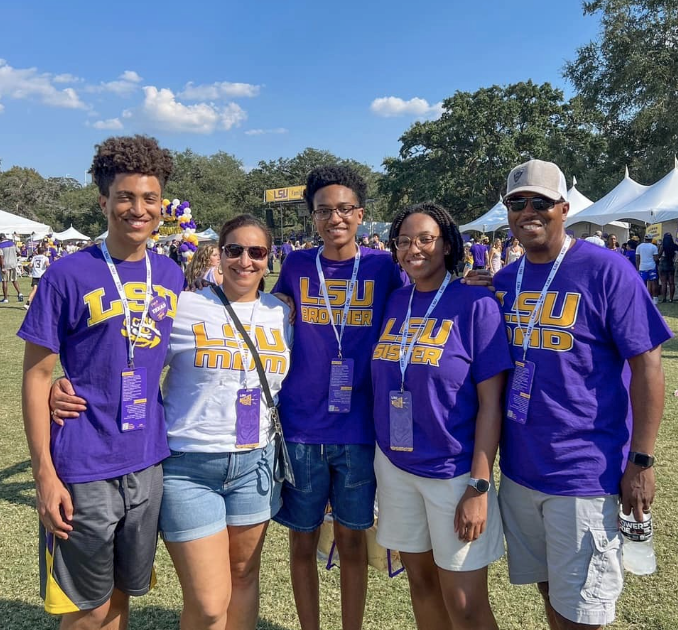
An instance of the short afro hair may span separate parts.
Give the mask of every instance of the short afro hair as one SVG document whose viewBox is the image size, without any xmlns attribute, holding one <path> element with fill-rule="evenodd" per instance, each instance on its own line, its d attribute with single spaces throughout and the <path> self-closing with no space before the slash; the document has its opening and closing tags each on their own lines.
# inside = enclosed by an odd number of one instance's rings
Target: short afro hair
<svg viewBox="0 0 678 630">
<path fill-rule="evenodd" d="M 367 195 L 367 185 L 363 177 L 350 167 L 342 165 L 328 165 L 318 167 L 312 170 L 307 176 L 306 187 L 304 195 L 309 211 L 313 212 L 313 199 L 318 190 L 327 186 L 334 185 L 340 185 L 351 189 L 357 197 L 359 207 L 364 208 Z"/>
<path fill-rule="evenodd" d="M 449 247 L 449 252 L 445 257 L 445 266 L 448 271 L 457 274 L 459 264 L 463 258 L 463 240 L 460 232 L 450 213 L 443 207 L 433 202 L 425 202 L 409 206 L 396 214 L 391 225 L 389 236 L 389 245 L 394 261 L 398 264 L 394 239 L 398 237 L 403 223 L 407 217 L 413 214 L 424 214 L 432 218 L 439 226 L 443 240 Z"/>
<path fill-rule="evenodd" d="M 96 153 L 89 171 L 101 194 L 108 197 L 110 187 L 117 174 L 139 174 L 157 177 L 163 190 L 173 170 L 173 159 L 171 154 L 168 150 L 160 148 L 156 139 L 151 137 L 140 135 L 124 136 L 110 137 L 96 147 Z"/>
</svg>

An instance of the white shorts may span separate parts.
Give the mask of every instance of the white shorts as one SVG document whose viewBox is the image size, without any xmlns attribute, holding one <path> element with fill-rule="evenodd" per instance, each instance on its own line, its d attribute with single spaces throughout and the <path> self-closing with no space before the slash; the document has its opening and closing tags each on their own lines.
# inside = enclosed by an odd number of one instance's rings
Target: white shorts
<svg viewBox="0 0 678 630">
<path fill-rule="evenodd" d="M 421 477 L 404 471 L 393 465 L 377 446 L 375 457 L 379 516 L 376 541 L 385 548 L 412 553 L 421 553 L 433 550 L 434 564 L 447 571 L 473 571 L 487 566 L 504 555 L 503 535 L 496 490 L 492 482 L 488 495 L 488 510 L 486 530 L 478 539 L 470 543 L 462 542 L 454 530 L 454 517 L 458 502 L 468 487 L 469 474 L 449 479 L 434 479 Z"/>
<path fill-rule="evenodd" d="M 548 582 L 550 603 L 559 614 L 572 622 L 597 626 L 611 623 L 615 617 L 615 605 L 623 587 L 622 540 L 618 528 L 618 496 L 576 497 L 550 495 L 524 487 L 502 475 L 499 497 L 508 549 L 509 578 L 513 584 Z"/>
</svg>

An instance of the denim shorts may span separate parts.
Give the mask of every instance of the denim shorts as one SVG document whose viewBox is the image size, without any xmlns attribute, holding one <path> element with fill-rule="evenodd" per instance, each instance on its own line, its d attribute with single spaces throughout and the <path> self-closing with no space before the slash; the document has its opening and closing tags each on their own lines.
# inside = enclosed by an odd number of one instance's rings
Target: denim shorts
<svg viewBox="0 0 678 630">
<path fill-rule="evenodd" d="M 360 530 L 371 528 L 374 518 L 374 503 L 376 488 L 376 480 L 374 472 L 374 444 L 329 445 L 294 443 L 287 443 L 295 477 L 295 487 L 284 481 L 282 492 L 283 506 L 274 518 L 275 521 L 295 531 L 304 532 L 314 531 L 322 524 L 328 500 L 331 504 L 334 520 L 349 529 Z"/>
<path fill-rule="evenodd" d="M 273 441 L 265 447 L 248 451 L 217 453 L 173 452 L 163 463 L 163 497 L 160 512 L 160 530 L 165 542 L 185 542 L 212 535 L 223 530 L 228 526 L 245 526 L 266 522 L 279 510 L 281 502 L 280 495 L 281 485 L 274 480 L 272 473 L 275 449 Z"/>
</svg>

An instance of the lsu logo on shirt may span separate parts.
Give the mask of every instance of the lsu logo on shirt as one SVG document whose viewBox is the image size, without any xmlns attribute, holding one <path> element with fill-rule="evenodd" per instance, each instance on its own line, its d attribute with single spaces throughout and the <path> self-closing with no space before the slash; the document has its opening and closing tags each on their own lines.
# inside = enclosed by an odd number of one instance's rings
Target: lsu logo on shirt
<svg viewBox="0 0 678 630">
<path fill-rule="evenodd" d="M 578 317 L 581 300 L 581 293 L 565 292 L 559 301 L 559 291 L 548 291 L 544 302 L 529 340 L 529 348 L 538 348 L 558 352 L 568 352 L 574 347 L 574 336 L 570 331 L 574 326 Z M 507 291 L 497 291 L 495 295 L 504 309 L 504 315 L 507 326 L 508 338 L 511 345 L 522 347 L 530 318 L 542 292 L 530 291 L 523 291 L 516 298 L 507 312 L 504 303 Z"/>
<path fill-rule="evenodd" d="M 357 280 L 351 300 L 346 323 L 347 326 L 371 326 L 373 321 L 374 285 L 374 280 Z M 311 295 L 310 284 L 310 278 L 303 277 L 299 279 L 300 295 L 300 311 L 302 321 L 306 323 L 325 325 L 330 324 L 330 318 L 323 295 L 319 290 L 317 295 Z M 337 326 L 341 325 L 344 307 L 348 294 L 350 280 L 334 279 L 326 280 L 326 287 L 334 322 Z"/>
<path fill-rule="evenodd" d="M 146 282 L 128 282 L 123 285 L 126 297 L 128 301 L 131 317 L 132 342 L 136 344 L 136 348 L 154 348 L 160 343 L 162 336 L 155 321 L 147 315 L 142 326 L 141 317 L 143 313 L 146 295 Z M 83 301 L 88 310 L 87 326 L 91 327 L 119 316 L 121 320 L 121 335 L 127 339 L 127 333 L 122 302 L 115 289 L 115 299 L 106 300 L 106 289 L 98 288 L 84 295 Z M 167 317 L 171 319 L 175 318 L 178 296 L 172 291 L 160 285 L 153 285 L 153 294 L 165 299 L 168 305 Z"/>
<path fill-rule="evenodd" d="M 192 327 L 196 349 L 194 363 L 194 367 L 212 369 L 231 369 L 245 372 L 236 336 L 241 337 L 229 322 L 222 325 L 221 336 L 209 337 L 205 322 L 197 322 Z M 283 335 L 283 330 L 266 328 L 257 324 L 254 334 L 254 341 L 264 369 L 267 373 L 286 374 L 289 366 L 289 358 Z M 254 361 L 250 354 L 247 371 L 251 371 L 256 369 Z M 251 335 L 249 326 L 244 324 L 246 331 Z"/>
<path fill-rule="evenodd" d="M 433 334 L 438 324 L 438 320 L 429 318 L 421 331 L 413 348 L 410 364 L 425 364 L 439 367 L 445 345 L 449 339 L 453 326 L 453 321 L 448 319 L 441 320 L 438 330 Z M 396 318 L 389 318 L 382 333 L 373 353 L 373 359 L 397 362 L 399 361 L 402 336 L 406 334 L 406 351 L 414 335 L 418 333 L 424 322 L 423 318 L 416 318 L 412 317 L 406 332 L 404 331 L 404 321 L 397 333 L 393 330 L 396 323 Z"/>
</svg>

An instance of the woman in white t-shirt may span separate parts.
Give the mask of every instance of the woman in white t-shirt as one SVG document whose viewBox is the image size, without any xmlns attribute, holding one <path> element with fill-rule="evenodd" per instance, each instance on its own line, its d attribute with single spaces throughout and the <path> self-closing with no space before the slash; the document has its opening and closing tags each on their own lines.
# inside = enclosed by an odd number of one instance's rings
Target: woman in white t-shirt
<svg viewBox="0 0 678 630">
<path fill-rule="evenodd" d="M 164 463 L 164 491 L 159 527 L 182 584 L 184 604 L 180 625 L 193 629 L 219 627 L 240 627 L 255 627 L 258 614 L 260 555 L 269 519 L 280 509 L 280 484 L 274 479 L 274 430 L 254 361 L 223 304 L 212 287 L 181 295 L 172 331 L 167 359 L 169 371 L 162 387 L 171 456 Z M 241 215 L 224 224 L 218 241 L 223 273 L 223 291 L 256 347 L 265 370 L 270 390 L 275 399 L 289 368 L 292 337 L 288 306 L 261 289 L 273 238 L 267 228 L 251 215 Z"/>
<path fill-rule="evenodd" d="M 37 291 L 38 285 L 47 268 L 49 265 L 49 260 L 45 253 L 46 249 L 42 244 L 37 248 L 37 252 L 33 257 L 30 264 L 31 290 L 28 298 L 25 303 L 24 307 L 27 311 Z"/>
</svg>

